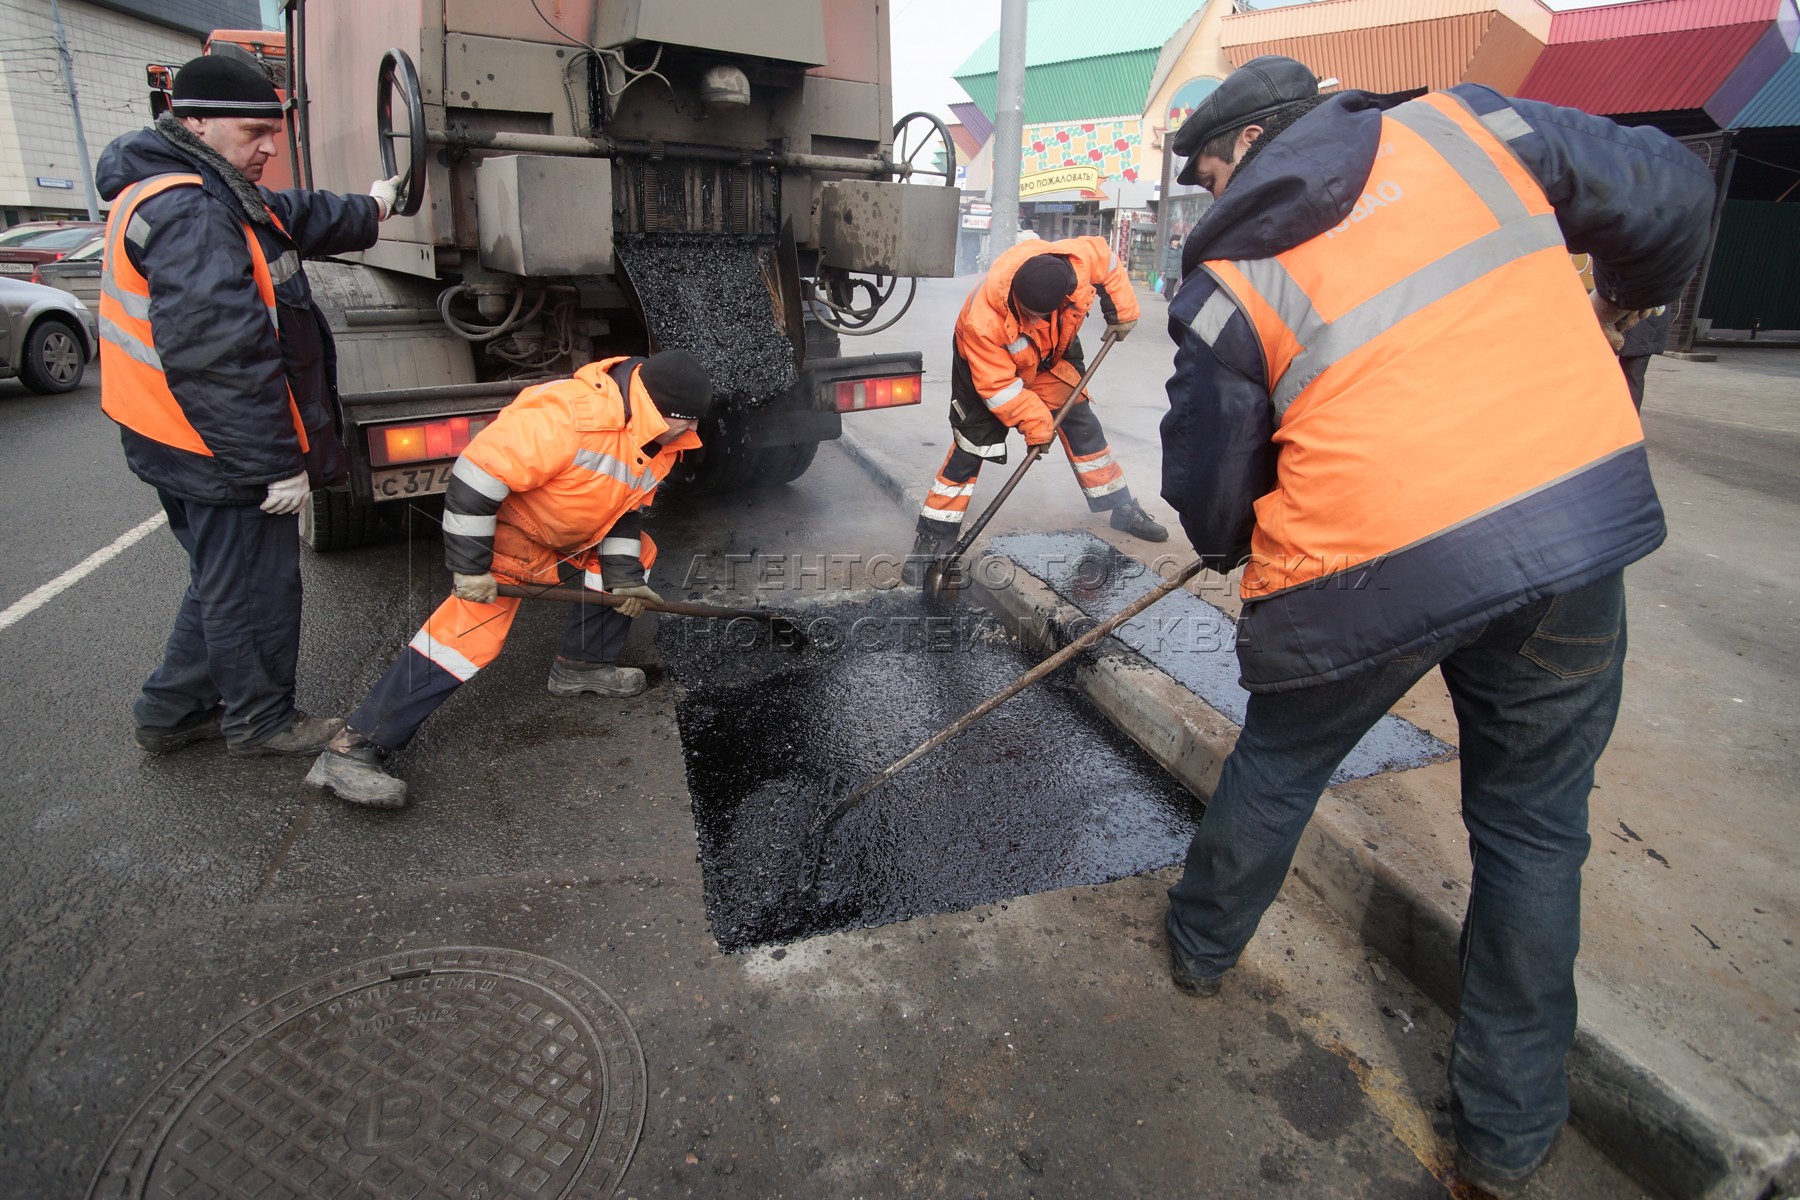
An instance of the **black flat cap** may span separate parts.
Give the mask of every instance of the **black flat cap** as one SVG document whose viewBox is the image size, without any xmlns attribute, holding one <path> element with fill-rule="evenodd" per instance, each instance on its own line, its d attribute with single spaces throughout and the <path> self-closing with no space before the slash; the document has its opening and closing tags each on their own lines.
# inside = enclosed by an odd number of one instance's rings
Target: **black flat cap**
<svg viewBox="0 0 1800 1200">
<path fill-rule="evenodd" d="M 1187 186 L 1197 184 L 1195 157 L 1210 139 L 1226 132 L 1262 121 L 1288 105 L 1317 96 L 1320 84 L 1314 73 L 1302 63 L 1288 57 L 1269 55 L 1252 59 L 1230 75 L 1196 109 L 1173 136 L 1172 149 L 1186 161 L 1176 181 Z"/>
<path fill-rule="evenodd" d="M 235 58 L 210 55 L 193 59 L 179 68 L 172 87 L 172 112 L 178 117 L 266 119 L 280 121 L 283 117 L 280 100 L 268 76 L 259 66 Z"/>
</svg>

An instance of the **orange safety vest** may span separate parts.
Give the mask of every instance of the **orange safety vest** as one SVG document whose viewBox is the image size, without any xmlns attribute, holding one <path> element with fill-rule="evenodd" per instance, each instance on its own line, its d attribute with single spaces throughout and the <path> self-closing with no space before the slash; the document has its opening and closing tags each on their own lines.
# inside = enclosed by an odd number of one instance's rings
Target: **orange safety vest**
<svg viewBox="0 0 1800 1200">
<path fill-rule="evenodd" d="M 981 284 L 970 293 L 959 315 L 955 331 L 956 350 L 967 361 L 978 399 L 1008 425 L 1018 423 L 1011 415 L 1023 392 L 1030 390 L 1051 407 L 1058 407 L 1081 374 L 1061 361 L 1095 301 L 1097 285 L 1107 287 L 1120 321 L 1136 320 L 1140 311 L 1126 272 L 1104 238 L 1090 236 L 1047 242 L 1032 240 L 1015 245 L 1000 255 Z M 1041 254 L 1057 254 L 1070 259 L 1078 283 L 1065 304 L 1049 320 L 1021 325 L 1010 301 L 1013 277 L 1027 260 Z M 1045 359 L 1055 360 L 1050 372 L 1039 369 Z"/>
<path fill-rule="evenodd" d="M 1644 440 L 1621 374 L 1575 275 L 1552 207 L 1540 185 L 1500 138 L 1511 109 L 1478 118 L 1454 96 L 1438 93 L 1398 106 L 1383 115 L 1381 141 L 1362 198 L 1339 226 L 1272 258 L 1204 263 L 1221 288 L 1194 319 L 1195 330 L 1210 343 L 1235 308 L 1244 311 L 1261 344 L 1276 423 L 1277 487 L 1255 503 L 1255 528 L 1241 592 L 1252 603 L 1406 549 L 1593 466 Z"/>
<path fill-rule="evenodd" d="M 630 379 L 629 419 L 623 397 L 607 370 L 625 359 L 617 357 L 585 365 L 573 377 L 527 388 L 472 440 L 460 456 L 511 490 L 497 512 L 495 556 L 517 560 L 510 564 L 496 563 L 496 569 L 516 573 L 537 565 L 538 546 L 567 557 L 594 546 L 625 513 L 648 504 L 679 453 L 644 454 L 643 446 L 669 428 L 635 371 Z M 691 429 L 663 449 L 676 452 L 700 448 L 700 440 Z M 643 538 L 646 567 L 654 557 L 653 543 Z M 572 423 L 576 438 L 572 453 L 565 434 Z"/>
<path fill-rule="evenodd" d="M 203 185 L 201 175 L 176 173 L 154 176 L 130 185 L 117 198 L 107 221 L 98 319 L 102 369 L 101 390 L 103 411 L 116 422 L 153 441 L 209 457 L 214 454 L 189 419 L 170 388 L 154 342 L 150 322 L 150 283 L 132 263 L 125 247 L 127 229 L 139 204 L 173 187 Z M 270 265 L 250 223 L 243 224 L 257 289 L 278 339 L 279 329 L 275 285 Z M 303 421 L 289 389 L 289 406 L 302 455 L 310 448 Z"/>
</svg>

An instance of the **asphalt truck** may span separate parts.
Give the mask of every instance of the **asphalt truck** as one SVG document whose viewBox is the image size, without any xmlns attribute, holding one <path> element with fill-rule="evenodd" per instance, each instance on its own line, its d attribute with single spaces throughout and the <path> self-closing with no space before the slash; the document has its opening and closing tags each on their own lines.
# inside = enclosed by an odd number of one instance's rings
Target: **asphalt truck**
<svg viewBox="0 0 1800 1200">
<path fill-rule="evenodd" d="M 283 73 L 297 186 L 361 192 L 374 177 L 401 176 L 400 201 L 373 249 L 306 267 L 336 340 L 343 428 L 352 466 L 348 488 L 318 491 L 301 525 L 307 543 L 320 552 L 361 543 L 407 509 L 427 509 L 446 487 L 456 453 L 523 387 L 603 357 L 686 348 L 707 364 L 719 401 L 700 431 L 706 449 L 687 457 L 670 482 L 701 495 L 792 481 L 808 469 L 820 442 L 840 436 L 844 416 L 921 400 L 920 353 L 845 354 L 847 339 L 886 328 L 905 311 L 918 278 L 953 274 L 959 208 L 954 145 L 941 121 L 925 113 L 893 119 L 886 0 L 284 0 Z"/>
</svg>

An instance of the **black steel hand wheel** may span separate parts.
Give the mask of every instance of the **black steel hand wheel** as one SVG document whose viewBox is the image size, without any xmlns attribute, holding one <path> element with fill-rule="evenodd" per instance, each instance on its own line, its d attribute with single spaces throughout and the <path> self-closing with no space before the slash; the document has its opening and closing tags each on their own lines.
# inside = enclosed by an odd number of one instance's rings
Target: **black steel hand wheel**
<svg viewBox="0 0 1800 1200">
<path fill-rule="evenodd" d="M 957 166 L 957 149 L 947 126 L 936 116 L 927 112 L 914 112 L 902 117 L 894 127 L 892 159 L 896 168 L 895 174 L 900 182 L 911 182 L 914 176 L 941 176 L 945 185 L 954 186 Z"/>
<path fill-rule="evenodd" d="M 376 127 L 383 178 L 402 175 L 394 210 L 395 215 L 410 216 L 418 212 L 422 203 L 425 187 L 427 145 L 423 102 L 419 79 L 413 62 L 403 50 L 392 48 L 383 55 L 378 72 Z M 397 134 L 394 128 L 393 98 L 397 87 L 408 127 Z M 396 141 L 408 142 L 407 159 L 403 172 L 395 146 Z"/>
</svg>

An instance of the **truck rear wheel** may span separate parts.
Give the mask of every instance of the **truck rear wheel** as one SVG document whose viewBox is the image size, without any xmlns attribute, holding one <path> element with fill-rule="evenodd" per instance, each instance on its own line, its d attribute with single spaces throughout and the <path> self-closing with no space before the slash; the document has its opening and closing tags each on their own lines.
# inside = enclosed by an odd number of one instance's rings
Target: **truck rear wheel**
<svg viewBox="0 0 1800 1200">
<path fill-rule="evenodd" d="M 756 451 L 754 476 L 749 486 L 759 488 L 783 485 L 801 477 L 812 465 L 820 444 L 816 442 L 805 442 L 792 445 L 765 447 Z"/>
<path fill-rule="evenodd" d="M 376 540 L 381 536 L 383 528 L 379 512 L 374 505 L 361 503 L 345 488 L 314 489 L 308 505 L 301 510 L 300 534 L 303 544 L 316 553 L 328 553 L 363 545 Z"/>
<path fill-rule="evenodd" d="M 719 495 L 758 485 L 757 472 L 760 454 L 751 446 L 748 421 L 743 414 L 735 411 L 704 418 L 698 431 L 702 441 L 703 453 L 691 466 L 684 460 L 678 471 L 678 482 L 683 493 L 695 496 Z"/>
</svg>

